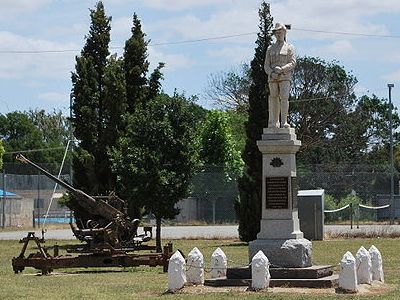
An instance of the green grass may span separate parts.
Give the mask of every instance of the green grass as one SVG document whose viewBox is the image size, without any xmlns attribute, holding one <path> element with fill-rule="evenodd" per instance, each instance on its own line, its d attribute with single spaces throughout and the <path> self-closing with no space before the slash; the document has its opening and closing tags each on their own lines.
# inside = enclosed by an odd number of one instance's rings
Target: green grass
<svg viewBox="0 0 400 300">
<path fill-rule="evenodd" d="M 171 299 L 307 299 L 399 299 L 400 287 L 400 268 L 399 239 L 379 239 L 362 239 L 334 240 L 313 242 L 314 264 L 331 264 L 337 266 L 344 253 L 349 250 L 354 254 L 362 244 L 368 249 L 373 243 L 382 253 L 384 261 L 384 269 L 386 281 L 393 289 L 384 295 L 376 296 L 342 295 L 309 295 L 264 292 L 259 293 L 228 290 L 224 292 L 208 293 L 200 295 L 180 293 L 173 295 L 162 295 L 167 286 L 167 274 L 163 273 L 161 267 L 154 268 L 148 267 L 130 268 L 124 269 L 114 268 L 110 271 L 98 272 L 88 272 L 83 269 L 58 270 L 64 275 L 36 276 L 37 271 L 29 267 L 21 274 L 14 274 L 11 265 L 11 258 L 19 254 L 22 245 L 15 241 L 0 241 L 0 299 L 158 299 L 162 298 Z M 231 240 L 181 240 L 174 242 L 174 249 L 181 249 L 186 255 L 194 246 L 198 247 L 203 254 L 208 268 L 211 254 L 217 247 L 221 247 L 229 259 L 228 266 L 240 266 L 248 263 L 246 244 Z M 46 245 L 52 245 L 55 241 L 48 241 Z M 59 240 L 57 244 L 64 244 Z M 65 241 L 66 244 L 72 241 Z"/>
</svg>

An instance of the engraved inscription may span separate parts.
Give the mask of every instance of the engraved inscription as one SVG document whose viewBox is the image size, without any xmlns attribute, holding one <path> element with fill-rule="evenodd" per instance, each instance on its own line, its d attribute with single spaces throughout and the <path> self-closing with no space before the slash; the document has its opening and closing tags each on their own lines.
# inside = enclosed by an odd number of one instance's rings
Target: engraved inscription
<svg viewBox="0 0 400 300">
<path fill-rule="evenodd" d="M 289 198 L 288 183 L 288 177 L 266 177 L 266 209 L 287 209 L 289 201 L 288 196 Z"/>
<path fill-rule="evenodd" d="M 298 202 L 297 198 L 298 190 L 299 190 L 297 177 L 291 177 L 291 183 L 292 201 L 292 207 L 294 208 L 298 208 Z"/>
</svg>

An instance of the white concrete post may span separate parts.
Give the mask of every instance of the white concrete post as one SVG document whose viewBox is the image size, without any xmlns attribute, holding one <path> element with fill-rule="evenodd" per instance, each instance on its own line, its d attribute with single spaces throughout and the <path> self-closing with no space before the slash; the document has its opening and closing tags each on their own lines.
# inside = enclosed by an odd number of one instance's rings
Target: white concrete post
<svg viewBox="0 0 400 300">
<path fill-rule="evenodd" d="M 369 250 L 370 256 L 371 254 L 372 275 L 372 280 L 375 280 L 379 281 L 384 282 L 384 276 L 382 262 L 382 256 L 379 250 L 373 245 L 372 245 Z"/>
<path fill-rule="evenodd" d="M 358 251 L 357 250 L 356 256 L 356 260 L 357 276 L 358 284 L 371 284 L 372 280 L 371 263 L 371 257 L 369 252 L 368 252 L 362 245 Z"/>
<path fill-rule="evenodd" d="M 226 277 L 227 265 L 227 259 L 225 253 L 219 248 L 217 248 L 213 253 L 211 257 L 211 278 L 215 278 Z"/>
<path fill-rule="evenodd" d="M 347 251 L 344 255 L 340 263 L 339 284 L 339 288 L 348 292 L 357 292 L 357 279 L 356 264 L 356 260 L 352 254 L 350 253 L 352 252 Z"/>
<path fill-rule="evenodd" d="M 252 259 L 252 289 L 255 290 L 265 289 L 269 287 L 270 278 L 269 267 L 269 260 L 261 250 L 256 253 L 256 254 Z"/>
<path fill-rule="evenodd" d="M 188 283 L 199 285 L 203 285 L 204 283 L 204 260 L 203 255 L 197 247 L 196 247 L 192 249 L 188 255 L 187 259 L 187 263 L 188 269 L 186 273 Z"/>
<path fill-rule="evenodd" d="M 174 292 L 184 287 L 184 286 L 186 282 L 186 276 L 185 269 L 186 265 L 185 260 L 182 255 L 179 251 L 176 251 L 171 257 L 169 261 L 168 268 L 168 291 L 170 292 Z"/>
</svg>

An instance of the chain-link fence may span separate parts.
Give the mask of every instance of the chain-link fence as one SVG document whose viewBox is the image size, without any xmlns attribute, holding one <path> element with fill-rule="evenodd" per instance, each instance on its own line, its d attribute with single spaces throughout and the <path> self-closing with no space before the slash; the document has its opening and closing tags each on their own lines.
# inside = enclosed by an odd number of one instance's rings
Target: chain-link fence
<svg viewBox="0 0 400 300">
<path fill-rule="evenodd" d="M 42 225 L 45 220 L 49 223 L 68 223 L 70 214 L 68 209 L 59 204 L 58 200 L 63 194 L 65 190 L 59 186 L 55 189 L 55 182 L 38 172 L 30 166 L 19 163 L 5 163 L 0 178 L 0 204 L 0 225 L 3 227 L 13 226 L 14 227 L 23 227 L 38 226 Z M 59 165 L 55 164 L 39 164 L 39 166 L 49 171 L 57 177 Z M 60 179 L 69 182 L 70 178 L 69 174 L 69 168 L 64 168 L 61 173 Z"/>
<path fill-rule="evenodd" d="M 299 166 L 297 172 L 300 189 L 325 189 L 325 208 L 333 211 L 325 215 L 326 222 L 345 224 L 349 224 L 352 220 L 356 223 L 365 223 L 388 222 L 391 216 L 391 202 L 390 198 L 391 186 L 391 174 L 387 167 L 383 166 L 351 164 L 325 164 L 327 165 Z M 400 217 L 400 210 L 399 193 L 399 175 L 397 171 L 394 175 L 394 201 L 393 214 L 396 219 Z"/>
<path fill-rule="evenodd" d="M 368 207 L 378 207 L 390 204 L 390 172 L 384 168 L 368 165 L 326 165 L 298 166 L 297 175 L 300 190 L 325 189 L 325 209 L 336 210 L 350 203 L 356 205 L 361 204 Z M 32 226 L 33 221 L 41 223 L 48 209 L 48 222 L 69 221 L 69 210 L 61 206 L 55 198 L 49 206 L 55 184 L 54 182 L 31 167 L 20 163 L 5 163 L 4 171 L 0 176 L 0 189 L 8 192 L 4 197 L 0 194 L 0 226 Z M 237 221 L 234 206 L 239 194 L 237 187 L 237 174 L 232 174 L 222 167 L 216 166 L 207 166 L 192 178 L 191 196 L 178 204 L 182 212 L 177 216 L 177 221 L 193 222 L 198 221 L 210 223 L 232 223 Z M 349 224 L 352 216 L 354 220 L 359 217 L 360 222 L 382 222 L 389 220 L 390 208 L 373 209 L 357 206 L 359 211 L 346 209 L 325 215 L 327 222 Z M 395 219 L 400 217 L 400 198 L 398 191 L 398 173 L 395 173 L 395 206 L 394 213 Z M 39 165 L 54 174 L 59 172 L 59 165 L 53 164 Z M 70 166 L 65 166 L 61 173 L 63 179 L 69 182 Z M 57 198 L 65 191 L 59 186 L 56 191 Z"/>
</svg>

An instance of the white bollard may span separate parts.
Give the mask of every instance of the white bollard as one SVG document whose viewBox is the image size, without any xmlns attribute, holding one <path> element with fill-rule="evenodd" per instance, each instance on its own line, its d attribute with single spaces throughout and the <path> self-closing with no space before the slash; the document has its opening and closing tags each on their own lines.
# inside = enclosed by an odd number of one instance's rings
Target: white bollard
<svg viewBox="0 0 400 300">
<path fill-rule="evenodd" d="M 226 277 L 227 265 L 227 259 L 225 253 L 219 248 L 217 248 L 213 253 L 211 257 L 211 278 L 215 278 Z"/>
<path fill-rule="evenodd" d="M 169 261 L 168 268 L 168 291 L 170 292 L 174 292 L 184 287 L 186 280 L 185 268 L 186 266 L 185 260 L 182 255 L 179 251 L 176 251 L 171 257 Z"/>
<path fill-rule="evenodd" d="M 372 280 L 375 280 L 379 281 L 384 282 L 384 276 L 382 262 L 382 256 L 379 250 L 373 245 L 372 245 L 369 250 L 370 256 L 371 254 L 372 275 Z"/>
<path fill-rule="evenodd" d="M 188 255 L 187 259 L 187 263 L 188 269 L 186 273 L 187 278 L 187 282 L 193 284 L 200 285 L 204 284 L 204 260 L 203 255 L 197 247 L 196 247 L 192 249 Z"/>
<path fill-rule="evenodd" d="M 371 261 L 371 257 L 369 252 L 368 252 L 362 245 L 358 251 L 357 250 L 356 256 L 356 260 L 357 278 L 358 284 L 371 284 L 372 282 Z"/>
<path fill-rule="evenodd" d="M 352 254 L 350 253 L 352 252 L 347 251 L 344 255 L 342 259 L 340 264 L 339 283 L 339 288 L 348 292 L 357 292 L 357 279 L 356 264 L 356 260 Z"/>
<path fill-rule="evenodd" d="M 251 263 L 252 265 L 252 289 L 255 290 L 265 289 L 269 287 L 270 278 L 269 267 L 269 260 L 265 255 L 260 249 L 254 256 Z"/>
</svg>

